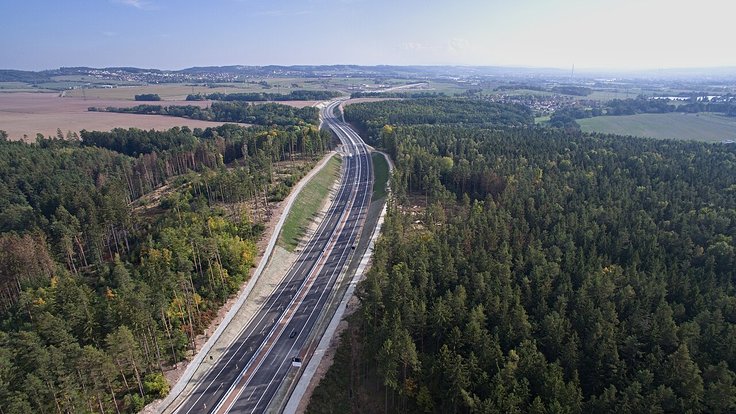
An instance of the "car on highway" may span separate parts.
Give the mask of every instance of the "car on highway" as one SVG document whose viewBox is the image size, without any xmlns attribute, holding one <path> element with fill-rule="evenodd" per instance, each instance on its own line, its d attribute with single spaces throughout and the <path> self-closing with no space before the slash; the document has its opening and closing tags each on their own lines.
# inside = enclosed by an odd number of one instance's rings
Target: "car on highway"
<svg viewBox="0 0 736 414">
<path fill-rule="evenodd" d="M 289 336 L 290 339 L 295 337 L 297 335 L 297 331 L 296 330 L 292 330 Z"/>
<path fill-rule="evenodd" d="M 292 360 L 292 366 L 295 367 L 301 367 L 302 365 L 302 359 L 299 357 L 293 357 Z"/>
</svg>

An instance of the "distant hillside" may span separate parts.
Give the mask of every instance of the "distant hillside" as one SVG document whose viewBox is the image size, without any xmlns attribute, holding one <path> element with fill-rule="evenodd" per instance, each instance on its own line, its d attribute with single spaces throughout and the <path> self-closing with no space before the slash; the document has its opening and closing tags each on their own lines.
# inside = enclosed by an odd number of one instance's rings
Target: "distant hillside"
<svg viewBox="0 0 736 414">
<path fill-rule="evenodd" d="M 87 75 L 102 79 L 116 80 L 133 77 L 139 80 L 160 83 L 170 83 L 196 81 L 230 81 L 253 77 L 321 77 L 344 76 L 390 78 L 396 77 L 421 79 L 434 78 L 461 78 L 491 76 L 507 76 L 569 78 L 572 74 L 568 69 L 550 68 L 484 66 L 401 66 L 381 65 L 373 66 L 351 65 L 295 65 L 289 66 L 275 65 L 259 66 L 231 65 L 229 66 L 213 66 L 193 67 L 175 70 L 150 69 L 130 67 L 91 68 L 87 67 L 62 67 L 58 69 L 40 71 L 0 70 L 0 82 L 23 82 L 34 83 L 47 81 L 54 76 Z M 690 79 L 694 78 L 715 79 L 736 79 L 736 67 L 723 67 L 719 68 L 678 68 L 651 70 L 621 71 L 579 69 L 576 73 L 586 77 L 622 77 L 632 79 Z"/>
</svg>

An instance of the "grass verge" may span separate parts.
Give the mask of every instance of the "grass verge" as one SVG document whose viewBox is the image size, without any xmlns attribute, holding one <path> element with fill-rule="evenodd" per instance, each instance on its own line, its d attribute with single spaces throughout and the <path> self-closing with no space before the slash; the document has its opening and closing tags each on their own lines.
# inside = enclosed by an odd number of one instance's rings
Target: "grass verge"
<svg viewBox="0 0 736 414">
<path fill-rule="evenodd" d="M 280 246 L 291 252 L 296 248 L 309 225 L 310 221 L 318 212 L 324 201 L 328 195 L 329 190 L 338 176 L 340 171 L 341 160 L 338 156 L 334 156 L 326 163 L 328 164 L 310 180 L 302 190 L 295 201 L 284 223 L 278 242 Z"/>
<path fill-rule="evenodd" d="M 387 192 L 386 189 L 387 183 L 389 176 L 389 167 L 385 157 L 380 153 L 375 152 L 371 153 L 374 171 L 373 200 L 378 200 L 386 197 Z"/>
</svg>

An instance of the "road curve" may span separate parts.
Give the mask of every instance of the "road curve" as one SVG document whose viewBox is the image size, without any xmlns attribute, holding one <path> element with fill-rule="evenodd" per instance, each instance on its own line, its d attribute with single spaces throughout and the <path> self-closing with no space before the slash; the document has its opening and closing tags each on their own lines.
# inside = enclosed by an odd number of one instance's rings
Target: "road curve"
<svg viewBox="0 0 736 414">
<path fill-rule="evenodd" d="M 373 181 L 372 161 L 365 144 L 354 130 L 335 116 L 334 111 L 341 101 L 335 100 L 326 104 L 322 112 L 324 124 L 334 131 L 343 145 L 342 177 L 337 194 L 320 225 L 284 279 L 237 337 L 196 386 L 190 395 L 175 411 L 182 414 L 197 413 L 264 413 L 290 372 L 296 371 L 289 378 L 297 381 L 300 368 L 292 367 L 292 358 L 299 357 L 306 362 L 314 350 L 309 348 L 316 323 L 325 317 L 322 313 L 341 273 L 345 269 L 360 235 L 370 201 Z"/>
</svg>

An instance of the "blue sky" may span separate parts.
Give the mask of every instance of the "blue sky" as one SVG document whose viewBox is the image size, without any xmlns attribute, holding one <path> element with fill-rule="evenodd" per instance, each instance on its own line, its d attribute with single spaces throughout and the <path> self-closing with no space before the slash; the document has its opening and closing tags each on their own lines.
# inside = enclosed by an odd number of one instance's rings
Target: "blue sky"
<svg viewBox="0 0 736 414">
<path fill-rule="evenodd" d="M 27 69 L 49 69 L 64 66 L 128 66 L 178 69 L 190 66 L 292 64 L 420 64 L 531 66 L 570 68 L 639 69 L 681 67 L 736 66 L 732 30 L 730 0 L 508 0 L 164 0 L 0 0 L 3 25 L 0 41 L 0 68 Z"/>
</svg>

